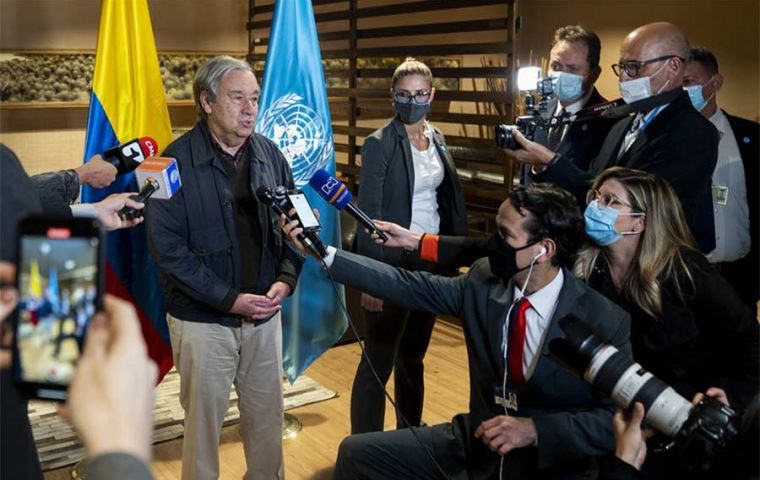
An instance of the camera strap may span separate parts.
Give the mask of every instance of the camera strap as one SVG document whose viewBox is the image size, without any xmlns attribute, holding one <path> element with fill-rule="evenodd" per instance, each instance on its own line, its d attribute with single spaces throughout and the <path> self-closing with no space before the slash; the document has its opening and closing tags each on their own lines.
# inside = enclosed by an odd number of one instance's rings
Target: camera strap
<svg viewBox="0 0 760 480">
<path fill-rule="evenodd" d="M 635 113 L 650 111 L 655 108 L 669 103 L 677 98 L 681 93 L 682 89 L 674 89 L 638 101 L 627 104 L 621 99 L 605 102 L 587 107 L 579 111 L 576 115 L 575 121 L 584 121 L 599 117 L 608 118 L 622 118 Z"/>
</svg>

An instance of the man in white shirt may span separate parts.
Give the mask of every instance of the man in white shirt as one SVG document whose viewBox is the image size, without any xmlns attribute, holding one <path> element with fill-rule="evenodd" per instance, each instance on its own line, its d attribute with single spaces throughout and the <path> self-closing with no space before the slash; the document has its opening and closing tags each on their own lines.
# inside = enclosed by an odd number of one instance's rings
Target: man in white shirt
<svg viewBox="0 0 760 480">
<path fill-rule="evenodd" d="M 475 262 L 467 274 L 453 279 L 424 272 L 402 270 L 362 256 L 328 247 L 330 253 L 325 260 L 335 280 L 409 308 L 460 317 L 468 350 L 470 381 L 470 411 L 454 417 L 451 422 L 431 427 L 418 427 L 353 435 L 342 441 L 333 478 L 440 478 L 443 470 L 449 478 L 493 479 L 501 468 L 504 478 L 583 478 L 593 467 L 593 458 L 613 450 L 614 442 L 610 421 L 615 404 L 549 358 L 548 343 L 562 334 L 557 321 L 569 313 L 583 319 L 605 339 L 630 356 L 630 317 L 622 309 L 576 278 L 569 272 L 584 234 L 582 215 L 571 193 L 543 183 L 513 188 L 496 217 L 498 232 L 490 239 L 488 257 Z M 283 227 L 296 244 L 299 231 L 294 222 Z"/>
<path fill-rule="evenodd" d="M 758 134 L 760 127 L 758 123 L 729 115 L 717 106 L 717 94 L 723 86 L 724 76 L 719 72 L 717 58 L 709 50 L 702 48 L 691 48 L 691 56 L 684 75 L 684 88 L 688 91 L 694 107 L 717 128 L 720 138 L 718 149 L 718 160 L 712 176 L 712 200 L 715 228 L 715 238 L 716 248 L 706 256 L 710 262 L 720 265 L 722 275 L 728 280 L 747 303 L 754 308 L 760 296 L 759 287 L 760 266 L 758 262 L 758 189 Z"/>
</svg>

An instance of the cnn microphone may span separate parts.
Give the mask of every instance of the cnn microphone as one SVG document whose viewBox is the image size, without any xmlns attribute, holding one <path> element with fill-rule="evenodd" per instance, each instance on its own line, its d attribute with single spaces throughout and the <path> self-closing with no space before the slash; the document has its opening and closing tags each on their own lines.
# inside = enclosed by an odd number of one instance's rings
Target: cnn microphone
<svg viewBox="0 0 760 480">
<path fill-rule="evenodd" d="M 288 223 L 293 220 L 288 213 L 292 206 L 288 197 L 286 188 L 281 186 L 273 188 L 266 186 L 262 186 L 257 189 L 256 194 L 257 198 L 273 210 L 279 215 L 284 215 Z M 299 240 L 322 258 L 325 258 L 328 254 L 327 250 L 316 231 L 310 232 L 305 231 L 296 236 Z"/>
<path fill-rule="evenodd" d="M 129 141 L 105 151 L 101 155 L 103 160 L 115 166 L 119 175 L 134 171 L 146 158 L 154 156 L 158 153 L 158 146 L 156 141 L 150 137 L 141 137 Z"/>
<path fill-rule="evenodd" d="M 168 157 L 149 157 L 142 162 L 135 170 L 135 174 L 138 185 L 144 185 L 139 193 L 128 198 L 144 204 L 151 197 L 158 199 L 169 199 L 182 187 L 176 160 Z M 136 209 L 126 206 L 119 211 L 119 216 L 124 220 L 130 220 L 141 217 L 143 213 L 142 209 Z"/>
<path fill-rule="evenodd" d="M 335 177 L 323 169 L 317 170 L 309 182 L 310 186 L 328 203 L 340 210 L 345 209 L 371 233 L 378 235 L 384 242 L 389 240 L 384 232 L 380 231 L 371 219 L 361 210 L 351 203 L 352 197 L 352 193 L 348 190 L 346 186 Z"/>
</svg>

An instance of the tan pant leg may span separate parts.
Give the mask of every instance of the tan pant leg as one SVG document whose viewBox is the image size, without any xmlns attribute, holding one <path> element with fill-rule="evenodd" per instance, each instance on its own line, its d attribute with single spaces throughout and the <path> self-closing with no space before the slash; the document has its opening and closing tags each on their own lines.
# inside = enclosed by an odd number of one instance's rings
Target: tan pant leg
<svg viewBox="0 0 760 480">
<path fill-rule="evenodd" d="M 219 475 L 219 462 L 218 449 L 220 433 L 224 417 L 228 409 L 231 386 L 240 361 L 239 351 L 241 330 L 216 324 L 186 321 L 167 315 L 174 362 L 180 376 L 180 401 L 185 413 L 185 422 L 182 457 L 182 480 L 208 480 L 217 479 Z"/>
<path fill-rule="evenodd" d="M 242 329 L 242 343 L 240 353 L 240 362 L 235 383 L 239 399 L 240 421 L 240 430 L 243 438 L 247 469 L 245 480 L 284 479 L 284 468 L 282 448 L 283 410 L 282 372 L 282 345 L 281 318 L 279 312 L 275 317 L 263 324 L 256 326 L 252 323 L 244 323 Z"/>
</svg>

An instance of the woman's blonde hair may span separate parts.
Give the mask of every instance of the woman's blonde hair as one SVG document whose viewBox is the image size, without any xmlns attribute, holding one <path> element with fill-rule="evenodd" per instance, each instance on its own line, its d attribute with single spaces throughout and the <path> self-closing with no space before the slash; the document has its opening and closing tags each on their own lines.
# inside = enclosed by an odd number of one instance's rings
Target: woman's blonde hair
<svg viewBox="0 0 760 480">
<path fill-rule="evenodd" d="M 433 76 L 429 67 L 425 64 L 412 57 L 406 57 L 405 61 L 398 66 L 395 70 L 392 79 L 392 87 L 394 90 L 398 81 L 405 76 L 417 75 L 421 76 L 427 80 L 432 88 L 433 84 Z"/>
<path fill-rule="evenodd" d="M 642 232 L 635 258 L 621 289 L 624 297 L 634 302 L 649 315 L 656 318 L 662 313 L 662 296 L 661 283 L 673 281 L 677 294 L 683 299 L 686 279 L 693 286 L 693 279 L 683 257 L 684 248 L 696 250 L 696 243 L 687 224 L 679 199 L 669 184 L 664 179 L 646 172 L 620 167 L 613 167 L 603 172 L 595 178 L 592 187 L 596 191 L 607 180 L 617 180 L 626 191 L 633 211 L 645 213 L 646 228 Z M 604 248 L 590 242 L 580 251 L 574 270 L 576 276 L 588 280 L 600 254 Z"/>
</svg>

